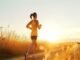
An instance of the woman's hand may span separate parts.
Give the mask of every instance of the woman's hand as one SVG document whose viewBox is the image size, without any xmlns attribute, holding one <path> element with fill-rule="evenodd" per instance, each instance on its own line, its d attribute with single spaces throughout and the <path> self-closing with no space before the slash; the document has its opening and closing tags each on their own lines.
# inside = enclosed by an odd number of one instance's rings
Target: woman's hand
<svg viewBox="0 0 80 60">
<path fill-rule="evenodd" d="M 40 23 L 39 28 L 40 30 L 42 26 L 42 25 Z"/>
<path fill-rule="evenodd" d="M 30 29 L 31 31 L 32 29 L 32 27 L 30 25 L 26 25 L 26 27 Z"/>
</svg>

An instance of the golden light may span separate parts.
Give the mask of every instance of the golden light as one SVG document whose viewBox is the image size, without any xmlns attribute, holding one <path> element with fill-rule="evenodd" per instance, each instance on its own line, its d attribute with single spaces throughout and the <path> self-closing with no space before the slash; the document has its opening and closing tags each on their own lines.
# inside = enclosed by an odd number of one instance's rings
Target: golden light
<svg viewBox="0 0 80 60">
<path fill-rule="evenodd" d="M 63 33 L 62 30 L 59 29 L 61 28 L 51 27 L 47 25 L 46 26 L 42 28 L 39 32 L 39 39 L 40 39 L 50 42 L 59 42 L 60 38 L 60 37 Z"/>
<path fill-rule="evenodd" d="M 39 47 L 40 50 L 44 50 L 45 48 L 42 46 Z"/>
</svg>

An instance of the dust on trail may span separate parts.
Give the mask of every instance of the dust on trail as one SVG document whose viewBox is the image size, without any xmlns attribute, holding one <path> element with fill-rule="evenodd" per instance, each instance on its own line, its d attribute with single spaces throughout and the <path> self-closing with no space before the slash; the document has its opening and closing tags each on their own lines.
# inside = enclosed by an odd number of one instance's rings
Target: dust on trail
<svg viewBox="0 0 80 60">
<path fill-rule="evenodd" d="M 64 44 L 60 44 L 54 47 L 49 48 L 49 50 L 46 50 L 45 48 L 44 56 L 42 60 L 80 60 L 80 44 L 76 43 L 62 43 Z M 36 53 L 35 56 L 37 56 Z M 39 53 L 38 55 L 40 55 Z M 38 60 L 38 59 L 37 58 L 37 60 Z M 39 58 L 39 60 L 40 60 L 40 59 Z"/>
<path fill-rule="evenodd" d="M 76 43 L 63 43 L 58 45 L 53 47 L 53 46 L 47 50 L 48 49 L 45 49 L 44 56 L 43 60 L 80 60 L 80 44 Z M 37 54 L 34 54 L 32 55 L 37 56 Z M 39 53 L 38 55 L 40 55 Z M 38 59 L 37 58 L 37 60 L 38 60 Z"/>
<path fill-rule="evenodd" d="M 45 54 L 44 55 L 43 59 L 41 59 L 42 60 L 80 60 L 80 44 L 76 43 L 62 43 L 64 44 L 59 44 L 59 45 L 52 47 L 54 46 L 50 47 L 47 51 L 46 48 L 44 53 L 42 53 L 42 55 Z M 4 59 L 7 60 L 25 60 L 25 56 L 22 56 L 20 57 L 8 59 Z M 38 55 L 40 58 L 41 53 L 37 54 L 32 54 L 32 55 L 37 57 Z M 40 59 L 36 58 L 38 59 L 36 60 L 40 60 Z M 27 60 L 28 60 L 28 59 L 27 58 Z"/>
</svg>

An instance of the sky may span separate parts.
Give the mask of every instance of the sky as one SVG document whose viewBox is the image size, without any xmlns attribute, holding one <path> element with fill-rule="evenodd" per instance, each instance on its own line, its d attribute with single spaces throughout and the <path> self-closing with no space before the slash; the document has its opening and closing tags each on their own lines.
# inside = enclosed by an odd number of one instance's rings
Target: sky
<svg viewBox="0 0 80 60">
<path fill-rule="evenodd" d="M 51 36 L 48 38 L 56 37 L 55 40 L 57 37 L 61 37 L 62 36 L 64 38 L 80 38 L 80 0 L 0 0 L 0 26 L 4 26 L 2 27 L 7 28 L 9 25 L 9 29 L 16 31 L 17 33 L 24 34 L 29 37 L 30 33 L 30 30 L 25 27 L 28 22 L 30 21 L 29 15 L 31 14 L 29 13 L 36 12 L 37 12 L 38 16 L 38 19 L 41 24 L 42 24 L 42 28 L 40 32 L 39 33 L 40 37 L 41 36 L 41 34 L 43 39 L 45 34 L 45 38 L 49 36 Z"/>
</svg>

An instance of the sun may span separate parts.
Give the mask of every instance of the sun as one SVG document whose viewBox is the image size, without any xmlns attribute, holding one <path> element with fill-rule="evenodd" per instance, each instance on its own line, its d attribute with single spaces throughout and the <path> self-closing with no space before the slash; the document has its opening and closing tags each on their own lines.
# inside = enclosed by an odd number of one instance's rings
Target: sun
<svg viewBox="0 0 80 60">
<path fill-rule="evenodd" d="M 44 40 L 52 43 L 53 42 L 59 42 L 61 34 L 63 34 L 61 30 L 60 29 L 60 28 L 53 27 L 55 28 L 53 28 L 49 26 L 44 26 L 46 27 L 42 27 L 44 28 L 40 30 L 39 33 L 39 39 L 43 39 Z"/>
</svg>

